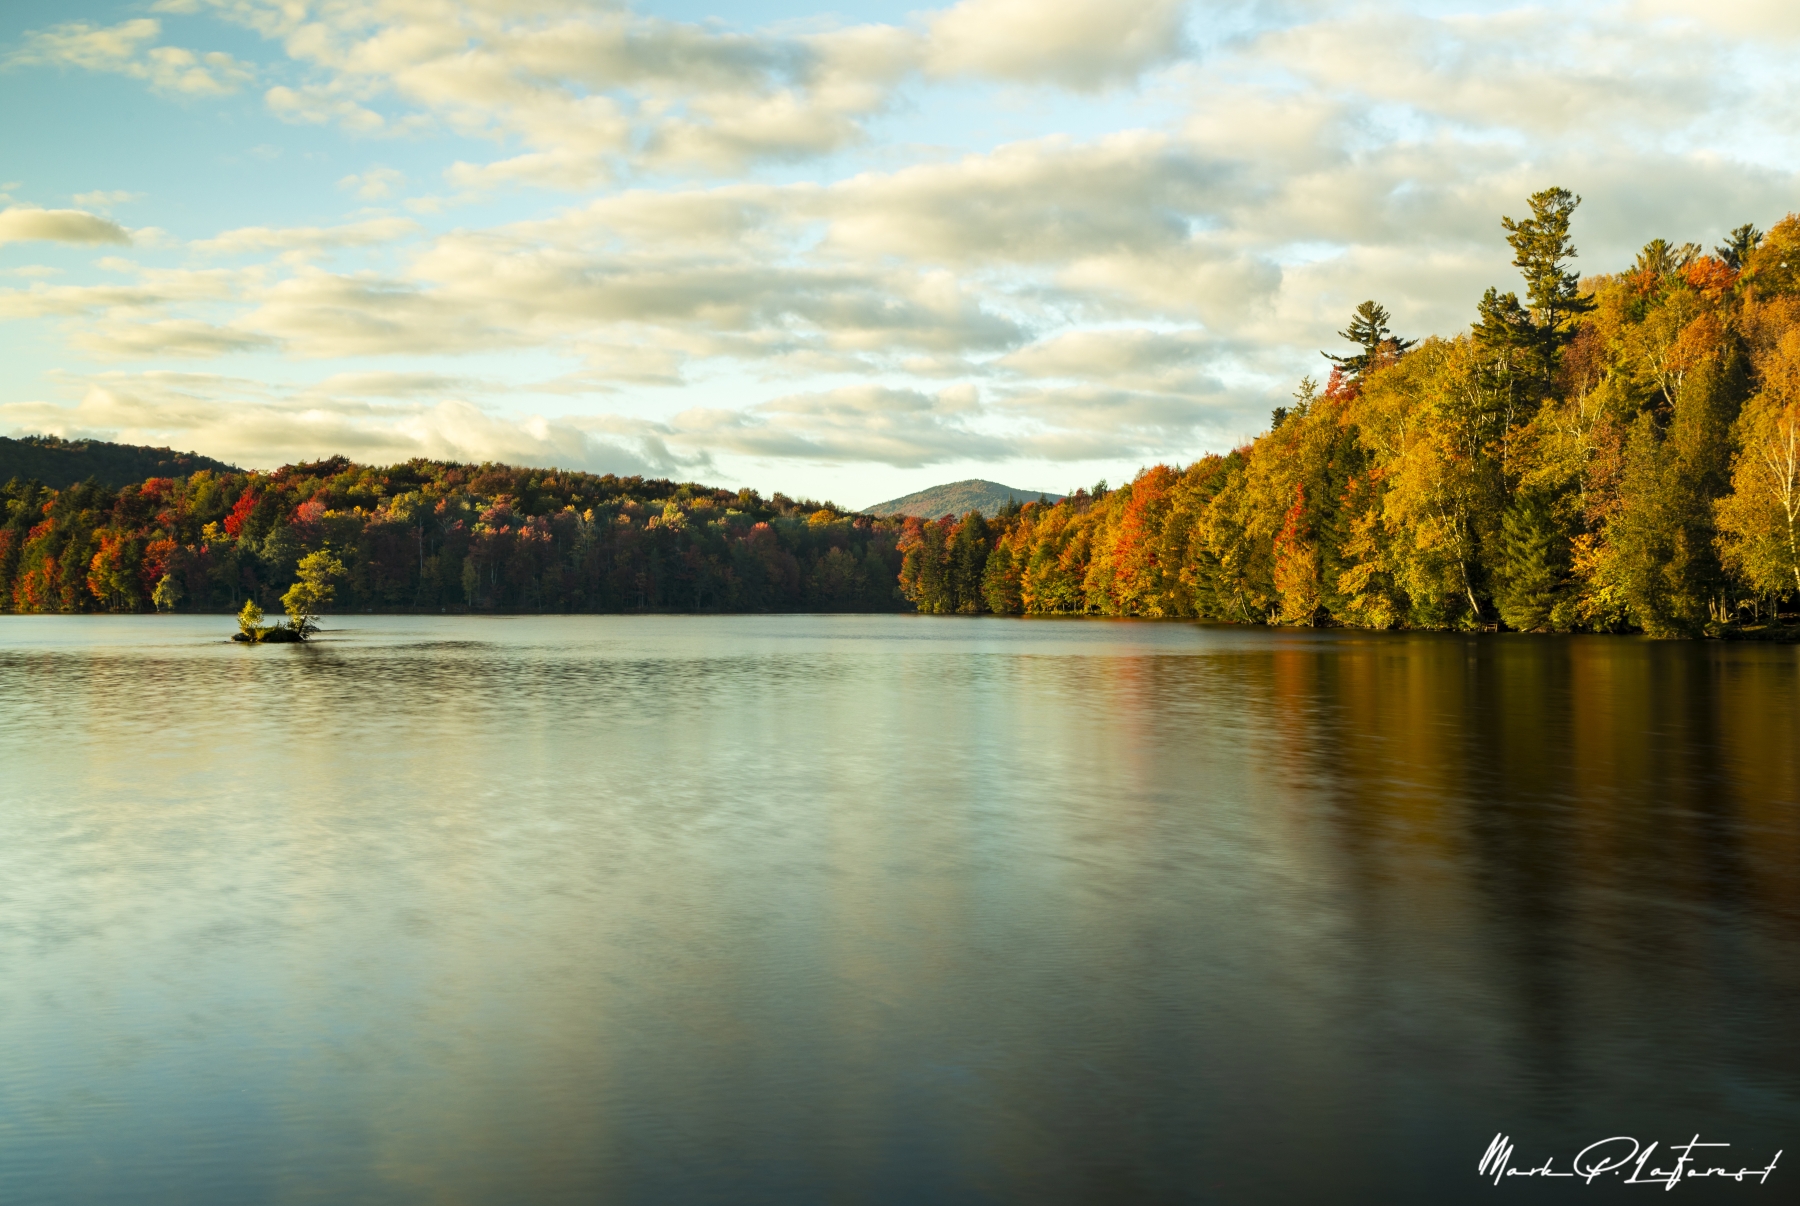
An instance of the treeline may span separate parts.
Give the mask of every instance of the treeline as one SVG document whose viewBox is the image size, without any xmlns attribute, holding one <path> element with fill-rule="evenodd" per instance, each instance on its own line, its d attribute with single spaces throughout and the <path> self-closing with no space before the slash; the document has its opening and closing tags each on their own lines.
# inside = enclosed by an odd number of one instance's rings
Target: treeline
<svg viewBox="0 0 1800 1206">
<path fill-rule="evenodd" d="M 217 473 L 242 472 L 237 467 L 191 452 L 179 452 L 169 448 L 131 445 L 95 440 L 66 440 L 53 436 L 25 436 L 21 438 L 0 437 L 0 482 L 17 477 L 59 487 L 93 479 L 115 490 L 154 477 L 184 477 L 203 469 Z"/>
<path fill-rule="evenodd" d="M 1308 379 L 1263 435 L 1226 455 L 1144 470 L 1129 486 L 933 522 L 877 519 L 810 502 L 656 480 L 421 460 L 379 470 L 335 459 L 264 474 L 200 471 L 111 490 L 92 481 L 60 491 L 15 478 L 1 490 L 0 601 L 19 611 L 238 609 L 247 598 L 268 608 L 293 585 L 301 558 L 325 550 L 344 566 L 335 601 L 344 609 L 562 611 L 918 610 L 929 613 L 1091 614 L 1310 625 L 1695 634 L 1764 626 L 1800 601 L 1800 217 L 1789 216 L 1766 234 L 1744 225 L 1712 251 L 1653 240 L 1626 272 L 1579 279 L 1568 225 L 1580 198 L 1554 188 L 1530 198 L 1531 217 L 1502 222 L 1525 282 L 1524 298 L 1489 288 L 1467 333 L 1417 342 L 1396 337 L 1375 301 L 1358 307 L 1324 388 Z"/>
<path fill-rule="evenodd" d="M 334 585 L 338 610 L 626 611 L 911 610 L 897 590 L 899 525 L 812 502 L 650 479 L 417 460 L 388 468 L 359 467 L 340 457 L 267 474 L 197 472 L 183 478 L 155 478 L 114 491 L 92 481 L 59 491 L 14 478 L 0 492 L 5 522 L 0 531 L 0 598 L 20 612 L 238 610 L 247 599 L 271 609 L 292 586 L 303 557 L 326 549 L 343 565 Z"/>
<path fill-rule="evenodd" d="M 922 611 L 1190 617 L 1250 623 L 1693 634 L 1762 625 L 1800 598 L 1800 218 L 1791 215 L 1766 234 L 1744 225 L 1712 252 L 1653 240 L 1628 271 L 1581 280 L 1570 267 L 1569 219 L 1580 199 L 1558 188 L 1531 197 L 1531 218 L 1502 221 L 1526 284 L 1525 297 L 1489 289 L 1467 334 L 1415 343 L 1394 337 L 1380 305 L 1364 302 L 1343 334 L 1358 350 L 1336 360 L 1325 389 L 1308 380 L 1263 436 L 1225 456 L 1144 470 L 1128 488 L 1081 491 L 1053 506 L 1028 504 L 991 519 L 906 524 L 902 590 Z"/>
</svg>

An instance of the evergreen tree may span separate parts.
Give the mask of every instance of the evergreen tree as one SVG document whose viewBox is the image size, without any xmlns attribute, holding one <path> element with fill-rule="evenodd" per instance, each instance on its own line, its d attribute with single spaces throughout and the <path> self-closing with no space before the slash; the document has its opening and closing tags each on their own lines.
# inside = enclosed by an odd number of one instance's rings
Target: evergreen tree
<svg viewBox="0 0 1800 1206">
<path fill-rule="evenodd" d="M 1764 233 L 1752 224 L 1746 223 L 1730 232 L 1724 243 L 1715 247 L 1715 255 L 1734 269 L 1742 270 L 1751 252 L 1757 249 L 1763 241 Z"/>
<path fill-rule="evenodd" d="M 1349 379 L 1358 380 L 1380 365 L 1384 358 L 1392 359 L 1414 347 L 1417 341 L 1400 339 L 1393 335 L 1388 326 L 1390 314 L 1374 300 L 1367 300 L 1357 307 L 1347 328 L 1337 333 L 1340 337 L 1360 347 L 1361 351 L 1353 355 L 1339 356 L 1328 353 L 1321 353 L 1339 367 Z"/>
<path fill-rule="evenodd" d="M 1505 624 L 1520 631 L 1568 627 L 1567 608 L 1561 607 L 1570 565 L 1570 540 L 1559 524 L 1551 500 L 1534 491 L 1521 491 L 1503 514 L 1495 603 Z"/>
<path fill-rule="evenodd" d="M 980 511 L 970 511 L 956 529 L 948 549 L 948 598 L 944 610 L 973 614 L 987 609 L 982 588 L 990 544 L 988 526 Z"/>
<path fill-rule="evenodd" d="M 1023 609 L 1021 587 L 1023 565 L 1012 549 L 1004 541 L 988 555 L 983 574 L 982 591 L 988 610 L 997 615 L 1019 614 Z M 1005 518 L 1016 519 L 1016 514 Z"/>
<path fill-rule="evenodd" d="M 1319 395 L 1318 383 L 1308 374 L 1302 377 L 1300 384 L 1292 396 L 1295 400 L 1295 407 L 1282 406 L 1274 408 L 1271 413 L 1271 431 L 1278 429 L 1290 416 L 1303 417 Z"/>
<path fill-rule="evenodd" d="M 1337 434 L 1319 493 L 1320 514 L 1315 523 L 1320 545 L 1320 592 L 1322 605 L 1333 615 L 1344 615 L 1348 599 L 1341 586 L 1343 575 L 1352 566 L 1345 554 L 1352 541 L 1355 522 L 1359 516 L 1356 508 L 1358 484 L 1366 481 L 1370 458 L 1354 424 L 1344 424 Z"/>
<path fill-rule="evenodd" d="M 1578 274 L 1563 265 L 1578 255 L 1569 236 L 1570 219 L 1581 198 L 1558 186 L 1533 194 L 1528 200 L 1533 217 L 1521 220 L 1503 217 L 1502 224 L 1515 254 L 1513 263 L 1521 272 L 1527 284 L 1527 307 L 1536 336 L 1538 372 L 1546 384 L 1553 371 L 1561 349 L 1572 335 L 1574 321 L 1594 308 L 1593 300 L 1580 295 Z"/>
<path fill-rule="evenodd" d="M 1478 319 L 1473 329 L 1477 343 L 1484 348 L 1529 348 L 1536 342 L 1536 332 L 1530 314 L 1519 302 L 1515 292 L 1500 293 L 1491 285 L 1478 303 Z"/>
</svg>

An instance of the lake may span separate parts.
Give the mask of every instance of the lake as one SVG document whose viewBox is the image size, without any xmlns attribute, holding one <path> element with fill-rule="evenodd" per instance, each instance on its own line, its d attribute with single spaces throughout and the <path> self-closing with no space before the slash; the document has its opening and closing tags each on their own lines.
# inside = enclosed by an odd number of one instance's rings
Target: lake
<svg viewBox="0 0 1800 1206">
<path fill-rule="evenodd" d="M 0 1203 L 1405 1202 L 1640 1199 L 1656 1187 L 1478 1176 L 1477 1163 L 1500 1132 L 1523 1170 L 1611 1137 L 1714 1143 L 1706 1163 L 1759 1168 L 1787 1149 L 1769 1183 L 1683 1183 L 1684 1200 L 1776 1201 L 1800 1174 L 1800 649 L 1610 638 L 1378 634 L 1122 622 L 863 616 L 469 618 L 340 616 L 311 647 L 229 645 L 229 617 L 0 617 Z"/>
</svg>

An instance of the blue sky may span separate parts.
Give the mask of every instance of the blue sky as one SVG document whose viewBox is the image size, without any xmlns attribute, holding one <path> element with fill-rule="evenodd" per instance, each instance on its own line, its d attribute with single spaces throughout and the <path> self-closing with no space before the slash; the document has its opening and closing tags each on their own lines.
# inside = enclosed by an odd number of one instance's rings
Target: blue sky
<svg viewBox="0 0 1800 1206">
<path fill-rule="evenodd" d="M 1408 335 L 1462 330 L 1483 287 L 1514 284 L 1497 219 L 1552 183 L 1584 195 L 1575 230 L 1587 271 L 1619 268 L 1651 237 L 1710 242 L 1744 220 L 1767 226 L 1796 207 L 1793 58 L 1800 20 L 1788 4 L 1656 2 L 1559 6 L 968 0 L 940 7 L 561 0 L 184 0 L 13 2 L 0 8 L 0 429 L 173 444 L 263 468 L 338 452 L 378 463 L 422 455 L 657 473 L 863 504 L 968 475 L 1053 491 L 1228 447 L 1262 427 L 1359 300 L 1379 298 Z"/>
</svg>

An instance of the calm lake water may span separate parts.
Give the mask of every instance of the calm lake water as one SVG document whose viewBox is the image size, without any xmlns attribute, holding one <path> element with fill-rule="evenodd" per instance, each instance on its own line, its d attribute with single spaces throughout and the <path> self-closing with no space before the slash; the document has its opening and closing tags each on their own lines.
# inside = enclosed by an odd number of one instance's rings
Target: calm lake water
<svg viewBox="0 0 1800 1206">
<path fill-rule="evenodd" d="M 1707 1163 L 1758 1167 L 1788 1151 L 1767 1185 L 1683 1183 L 1683 1200 L 1788 1201 L 1800 1176 L 1800 650 L 1632 640 L 1277 632 L 1171 624 L 867 617 L 351 618 L 310 647 L 233 647 L 228 617 L 0 618 L 0 1203 L 1381 1202 L 1642 1200 L 1657 1188 L 1478 1179 L 1476 1165 L 1497 1131 L 1511 1136 L 1524 1169 L 1614 1135 L 1661 1142 L 1720 1141 Z"/>
</svg>

